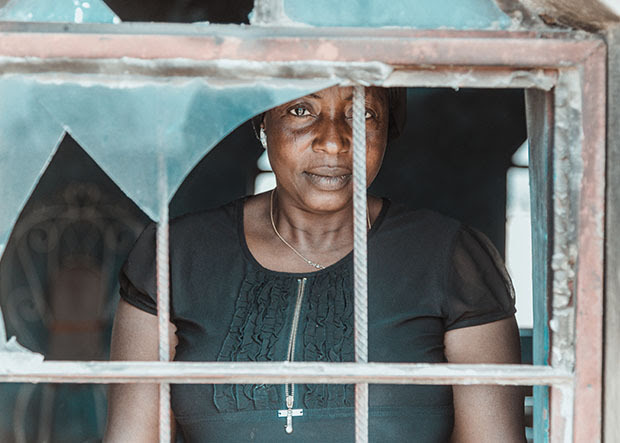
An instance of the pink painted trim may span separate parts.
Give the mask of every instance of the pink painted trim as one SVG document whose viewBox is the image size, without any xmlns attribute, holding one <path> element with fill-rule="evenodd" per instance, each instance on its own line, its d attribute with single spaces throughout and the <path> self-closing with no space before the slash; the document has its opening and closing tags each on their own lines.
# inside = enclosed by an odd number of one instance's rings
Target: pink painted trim
<svg viewBox="0 0 620 443">
<path fill-rule="evenodd" d="M 602 431 L 603 323 L 605 211 L 605 176 L 606 122 L 606 47 L 601 47 L 591 54 L 583 65 L 582 107 L 583 111 L 583 177 L 579 210 L 579 236 L 578 240 L 579 258 L 576 280 L 576 350 L 574 427 L 573 442 L 601 441 Z"/>
<path fill-rule="evenodd" d="M 15 57 L 98 59 L 127 57 L 141 59 L 164 59 L 217 60 L 221 59 L 267 61 L 291 61 L 310 60 L 333 61 L 377 61 L 397 65 L 435 65 L 492 66 L 542 68 L 559 68 L 582 63 L 592 52 L 605 45 L 601 40 L 571 40 L 564 38 L 538 38 L 530 34 L 513 36 L 505 32 L 436 32 L 369 30 L 363 35 L 353 31 L 339 30 L 336 39 L 330 31 L 315 30 L 296 35 L 287 35 L 276 30 L 260 32 L 246 28 L 238 28 L 235 32 L 216 36 L 207 34 L 185 35 L 108 34 L 53 32 L 0 32 L 0 56 Z"/>
</svg>

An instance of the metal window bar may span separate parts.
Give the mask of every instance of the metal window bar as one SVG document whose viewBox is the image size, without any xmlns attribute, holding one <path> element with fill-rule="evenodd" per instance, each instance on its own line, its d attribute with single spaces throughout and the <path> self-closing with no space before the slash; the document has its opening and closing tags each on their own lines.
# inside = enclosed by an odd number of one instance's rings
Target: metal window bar
<svg viewBox="0 0 620 443">
<path fill-rule="evenodd" d="M 365 363 L 273 362 L 191 362 L 101 361 L 90 362 L 74 361 L 52 361 L 26 364 L 22 361 L 5 361 L 0 366 L 0 378 L 1 382 L 64 383 L 170 383 L 181 384 L 274 383 L 340 384 L 357 383 L 445 385 L 494 384 L 520 386 L 539 385 L 564 385 L 573 384 L 574 372 L 541 365 L 454 364 L 402 363 Z"/>
<path fill-rule="evenodd" d="M 366 145 L 365 90 L 363 86 L 354 86 L 353 91 L 353 141 L 354 235 L 354 313 L 355 322 L 354 327 L 355 352 L 356 362 L 361 363 L 368 363 L 368 316 L 367 263 L 367 212 Z M 355 437 L 357 443 L 368 443 L 368 383 L 357 383 L 355 387 Z"/>
<path fill-rule="evenodd" d="M 579 262 L 568 261 L 575 274 L 561 274 L 564 267 L 553 265 L 553 288 L 562 288 L 564 276 L 570 281 L 571 297 L 568 307 L 578 306 L 575 322 L 552 323 L 552 344 L 573 334 L 575 343 L 565 342 L 574 352 L 574 365 L 531 366 L 517 365 L 450 365 L 350 363 L 344 364 L 298 363 L 285 365 L 244 363 L 112 362 L 42 362 L 34 356 L 20 355 L 16 358 L 0 358 L 0 382 L 129 383 L 248 383 L 252 382 L 343 383 L 492 384 L 552 385 L 552 441 L 563 441 L 571 425 L 563 407 L 567 404 L 563 394 L 574 395 L 574 441 L 600 440 L 600 420 L 591 420 L 592 411 L 600 411 L 601 380 L 598 368 L 601 364 L 602 270 L 604 195 L 605 47 L 599 39 L 577 37 L 570 33 L 476 32 L 389 30 L 333 30 L 295 29 L 293 35 L 230 27 L 193 28 L 185 26 L 111 26 L 35 24 L 0 24 L 0 65 L 4 73 L 48 72 L 47 76 L 88 75 L 104 72 L 111 76 L 125 71 L 130 76 L 188 76 L 187 66 L 171 63 L 170 57 L 185 58 L 195 68 L 188 75 L 217 75 L 219 59 L 255 60 L 262 68 L 275 61 L 287 69 L 270 71 L 262 77 L 287 78 L 285 71 L 296 65 L 304 76 L 305 62 L 324 61 L 329 68 L 335 50 L 342 67 L 368 59 L 400 67 L 381 84 L 385 86 L 530 87 L 559 91 L 573 90 L 562 105 L 560 100 L 548 108 L 559 117 L 553 121 L 551 143 L 538 148 L 556 150 L 554 143 L 565 143 L 574 157 L 569 163 L 553 156 L 554 170 L 566 176 L 574 165 L 582 167 L 581 176 L 566 187 L 572 206 L 554 205 L 553 221 L 568 217 L 577 231 L 572 246 L 579 250 Z M 575 137 L 562 137 L 567 125 L 583 131 Z M 554 259 L 565 260 L 567 248 L 554 249 Z M 159 232 L 164 242 L 167 224 L 164 216 Z M 574 119 L 566 111 L 574 105 L 578 111 Z M 323 51 L 325 39 L 331 42 L 331 51 Z M 134 66 L 131 59 L 142 61 Z M 560 243 L 568 237 L 558 236 Z"/>
<path fill-rule="evenodd" d="M 156 235 L 156 270 L 157 302 L 159 357 L 159 362 L 168 362 L 170 358 L 169 343 L 169 308 L 170 290 L 169 273 L 170 269 L 169 256 L 169 216 L 167 182 L 166 165 L 165 157 L 161 152 L 158 159 L 159 174 L 158 181 L 159 219 Z M 159 443 L 169 443 L 171 438 L 170 407 L 170 385 L 164 382 L 159 384 Z"/>
</svg>

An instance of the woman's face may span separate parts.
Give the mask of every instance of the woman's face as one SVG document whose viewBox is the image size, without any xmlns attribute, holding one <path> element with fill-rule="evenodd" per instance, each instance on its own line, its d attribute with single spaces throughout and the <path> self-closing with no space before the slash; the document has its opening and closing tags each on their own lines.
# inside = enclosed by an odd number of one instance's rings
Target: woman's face
<svg viewBox="0 0 620 443">
<path fill-rule="evenodd" d="M 297 205 L 313 212 L 331 212 L 341 209 L 350 204 L 352 197 L 353 144 L 352 139 L 352 87 L 333 87 L 316 93 L 308 95 L 272 109 L 265 114 L 263 125 L 266 133 L 269 159 L 277 181 L 279 194 L 287 194 Z M 372 183 L 380 168 L 386 147 L 389 115 L 387 89 L 366 87 L 367 184 Z"/>
</svg>

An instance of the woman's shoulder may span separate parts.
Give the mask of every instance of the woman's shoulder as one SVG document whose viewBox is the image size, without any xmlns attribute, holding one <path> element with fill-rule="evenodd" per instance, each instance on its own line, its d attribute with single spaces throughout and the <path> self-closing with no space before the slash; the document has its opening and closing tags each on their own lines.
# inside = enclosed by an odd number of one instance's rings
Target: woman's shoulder
<svg viewBox="0 0 620 443">
<path fill-rule="evenodd" d="M 176 230 L 190 230 L 206 225 L 210 226 L 217 225 L 226 225 L 230 226 L 236 219 L 239 206 L 242 205 L 246 197 L 242 197 L 217 207 L 199 211 L 191 212 L 175 217 L 170 220 L 170 228 Z"/>
<path fill-rule="evenodd" d="M 391 203 L 381 224 L 375 232 L 369 238 L 369 247 L 375 256 L 382 256 L 382 262 L 389 262 L 391 267 L 403 273 L 410 273 L 412 265 L 418 269 L 424 269 L 438 276 L 444 274 L 454 244 L 461 226 L 460 222 L 452 218 L 431 210 L 411 208 L 405 205 Z"/>
<path fill-rule="evenodd" d="M 170 236 L 177 241 L 181 241 L 185 239 L 190 241 L 194 238 L 207 236 L 217 238 L 223 236 L 236 235 L 239 218 L 239 212 L 245 198 L 243 197 L 232 201 L 218 207 L 185 214 L 174 218 L 170 220 Z"/>
<path fill-rule="evenodd" d="M 237 232 L 239 207 L 243 204 L 244 197 L 214 208 L 185 214 L 172 218 L 169 223 L 170 248 L 171 252 L 187 249 L 194 245 L 208 243 L 213 244 L 218 241 L 229 241 L 236 238 Z M 157 235 L 158 222 L 151 222 L 143 229 L 130 254 L 130 258 L 139 251 L 151 256 L 154 249 Z"/>
<path fill-rule="evenodd" d="M 386 213 L 383 227 L 387 230 L 410 231 L 415 232 L 417 236 L 421 234 L 434 235 L 438 235 L 444 237 L 449 234 L 454 235 L 462 228 L 462 223 L 458 220 L 430 209 L 424 208 L 413 208 L 404 204 L 391 202 L 387 199 L 386 202 L 389 206 Z"/>
</svg>

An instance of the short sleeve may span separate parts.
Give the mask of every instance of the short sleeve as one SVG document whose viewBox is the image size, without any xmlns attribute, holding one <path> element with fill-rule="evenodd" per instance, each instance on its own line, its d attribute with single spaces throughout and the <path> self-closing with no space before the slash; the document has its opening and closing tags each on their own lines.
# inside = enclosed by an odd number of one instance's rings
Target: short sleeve
<svg viewBox="0 0 620 443">
<path fill-rule="evenodd" d="M 119 276 L 120 295 L 125 301 L 142 310 L 155 315 L 157 314 L 155 272 L 155 240 L 156 224 L 152 223 L 145 228 L 145 229 L 139 237 L 121 269 Z"/>
<path fill-rule="evenodd" d="M 516 312 L 515 305 L 515 296 L 513 286 L 502 259 L 495 247 L 485 235 L 469 227 L 463 226 L 455 235 L 449 266 L 444 311 L 446 316 L 444 320 L 446 330 L 454 329 L 488 323 L 510 317 Z"/>
</svg>

